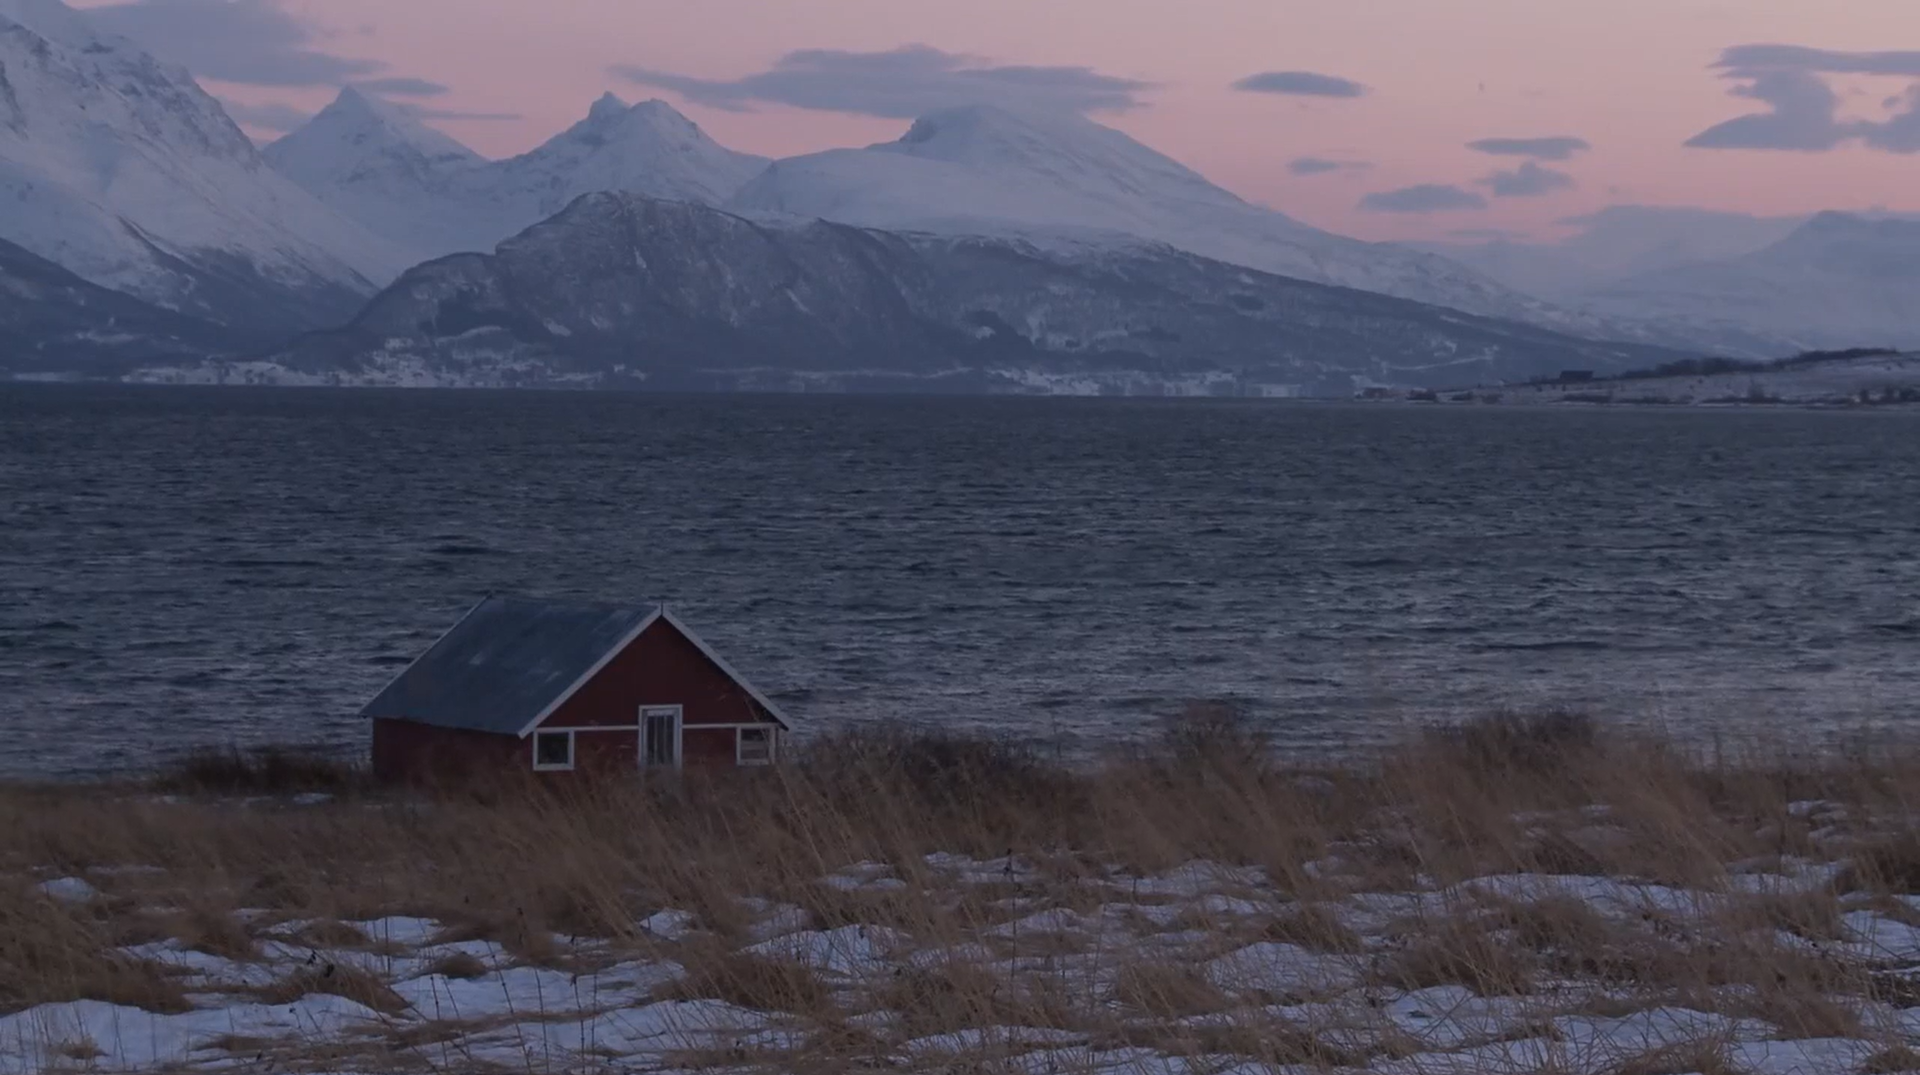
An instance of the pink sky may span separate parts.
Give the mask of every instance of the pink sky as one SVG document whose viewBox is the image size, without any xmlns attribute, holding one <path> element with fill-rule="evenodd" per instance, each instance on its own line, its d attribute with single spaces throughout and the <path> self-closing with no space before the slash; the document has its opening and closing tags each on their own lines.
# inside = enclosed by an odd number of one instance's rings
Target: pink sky
<svg viewBox="0 0 1920 1075">
<path fill-rule="evenodd" d="M 730 113 L 625 82 L 607 71 L 622 63 L 716 80 L 754 75 L 794 48 L 884 50 L 917 43 L 999 64 L 1070 65 L 1159 84 L 1139 110 L 1095 115 L 1237 192 L 1325 228 L 1371 238 L 1439 237 L 1457 228 L 1509 228 L 1549 235 L 1554 219 L 1621 202 L 1709 206 L 1758 213 L 1789 213 L 1828 208 L 1920 210 L 1920 155 L 1873 151 L 1852 143 L 1824 153 L 1683 148 L 1683 142 L 1707 128 L 1766 106 L 1735 96 L 1710 65 L 1729 46 L 1775 42 L 1838 51 L 1920 49 L 1920 0 L 1364 0 L 497 0 L 284 0 L 283 7 L 323 32 L 311 45 L 337 55 L 385 61 L 391 75 L 430 79 L 452 87 L 435 108 L 524 114 L 518 121 L 440 121 L 438 126 L 491 157 L 525 150 L 577 119 L 599 93 L 666 98 L 731 148 L 776 156 L 895 138 L 908 122 L 771 106 Z M 1492 199 L 1487 210 L 1408 215 L 1360 211 L 1361 195 L 1425 182 L 1474 187 L 1475 179 L 1522 162 L 1471 152 L 1469 140 L 1553 136 L 1584 137 L 1594 148 L 1552 167 L 1572 173 L 1579 186 L 1541 197 Z M 1303 70 L 1355 80 L 1371 91 L 1356 99 L 1288 97 L 1233 91 L 1234 79 L 1273 70 Z M 1842 119 L 1878 119 L 1913 79 L 1823 75 L 1843 99 Z M 331 89 L 239 87 L 208 82 L 221 97 L 319 108 Z M 1367 171 L 1295 177 L 1286 164 L 1299 156 L 1369 160 Z"/>
</svg>

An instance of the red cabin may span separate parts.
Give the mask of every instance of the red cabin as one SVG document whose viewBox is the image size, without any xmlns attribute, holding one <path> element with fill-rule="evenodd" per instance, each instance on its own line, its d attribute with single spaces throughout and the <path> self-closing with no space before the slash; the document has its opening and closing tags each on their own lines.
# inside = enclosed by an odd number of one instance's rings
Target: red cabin
<svg viewBox="0 0 1920 1075">
<path fill-rule="evenodd" d="M 768 765 L 779 758 L 790 723 L 775 705 L 663 606 L 628 607 L 489 595 L 361 710 L 372 722 L 372 766 L 376 779 L 401 781 L 464 775 L 479 769 L 506 767 L 558 774 L 632 774 L 649 767 Z"/>
</svg>

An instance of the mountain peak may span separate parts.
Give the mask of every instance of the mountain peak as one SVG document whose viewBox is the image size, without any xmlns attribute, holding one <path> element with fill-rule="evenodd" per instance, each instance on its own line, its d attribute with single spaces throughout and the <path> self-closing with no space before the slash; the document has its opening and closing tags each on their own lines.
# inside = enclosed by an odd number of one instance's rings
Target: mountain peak
<svg viewBox="0 0 1920 1075">
<path fill-rule="evenodd" d="M 620 97 L 610 91 L 605 93 L 592 104 L 588 112 L 587 121 L 591 123 L 600 124 L 608 123 L 625 115 L 629 110 L 629 105 Z"/>
<path fill-rule="evenodd" d="M 0 22 L 11 22 L 49 40 L 72 46 L 81 46 L 101 41 L 103 37 L 84 16 L 59 0 L 0 0 Z"/>
<path fill-rule="evenodd" d="M 320 115 L 332 112 L 339 116 L 362 122 L 380 123 L 402 131 L 423 126 L 402 108 L 376 95 L 367 93 L 352 85 L 341 87 L 336 97 Z"/>
<path fill-rule="evenodd" d="M 453 138 L 424 124 L 404 107 L 349 85 L 341 89 L 333 102 L 297 130 L 270 144 L 264 153 L 272 164 L 304 184 L 318 175 L 348 172 L 365 168 L 370 157 L 409 157 L 411 166 L 472 164 L 482 158 Z"/>
<path fill-rule="evenodd" d="M 334 101 L 300 128 L 266 146 L 262 154 L 273 168 L 323 199 L 340 186 L 380 189 L 405 189 L 417 184 L 443 190 L 453 177 L 482 163 L 482 158 L 452 137 L 426 126 L 404 107 L 349 85 L 340 90 Z"/>
<path fill-rule="evenodd" d="M 951 157 L 979 151 L 996 143 L 1002 146 L 1020 142 L 1068 144 L 1082 140 L 1117 140 L 1138 145 L 1121 133 L 1074 114 L 982 103 L 943 108 L 923 113 L 897 141 L 874 148 L 901 148 L 919 155 Z"/>
</svg>

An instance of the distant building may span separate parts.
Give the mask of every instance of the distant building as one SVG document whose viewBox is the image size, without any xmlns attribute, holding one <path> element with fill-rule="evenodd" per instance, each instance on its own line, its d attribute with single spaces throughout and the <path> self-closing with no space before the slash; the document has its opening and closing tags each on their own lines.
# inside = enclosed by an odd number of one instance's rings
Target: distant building
<svg viewBox="0 0 1920 1075">
<path fill-rule="evenodd" d="M 361 711 L 372 722 L 372 767 L 376 779 L 395 781 L 441 780 L 506 768 L 545 774 L 633 775 L 655 767 L 768 765 L 779 759 L 790 723 L 775 705 L 663 606 L 628 607 L 489 595 L 412 663 Z"/>
</svg>

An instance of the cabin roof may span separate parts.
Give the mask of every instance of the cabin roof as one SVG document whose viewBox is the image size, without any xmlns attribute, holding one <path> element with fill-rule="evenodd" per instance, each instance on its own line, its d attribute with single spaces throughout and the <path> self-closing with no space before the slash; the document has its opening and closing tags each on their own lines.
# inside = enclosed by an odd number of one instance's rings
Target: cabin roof
<svg viewBox="0 0 1920 1075">
<path fill-rule="evenodd" d="M 786 729 L 793 725 L 781 711 L 663 605 L 622 606 L 490 594 L 362 708 L 362 718 L 404 720 L 443 727 L 524 737 L 655 621 L 665 620 Z"/>
<path fill-rule="evenodd" d="M 631 607 L 492 595 L 480 602 L 362 709 L 362 717 L 400 719 L 444 727 L 513 735 L 540 719 L 658 616 L 658 606 Z"/>
</svg>

